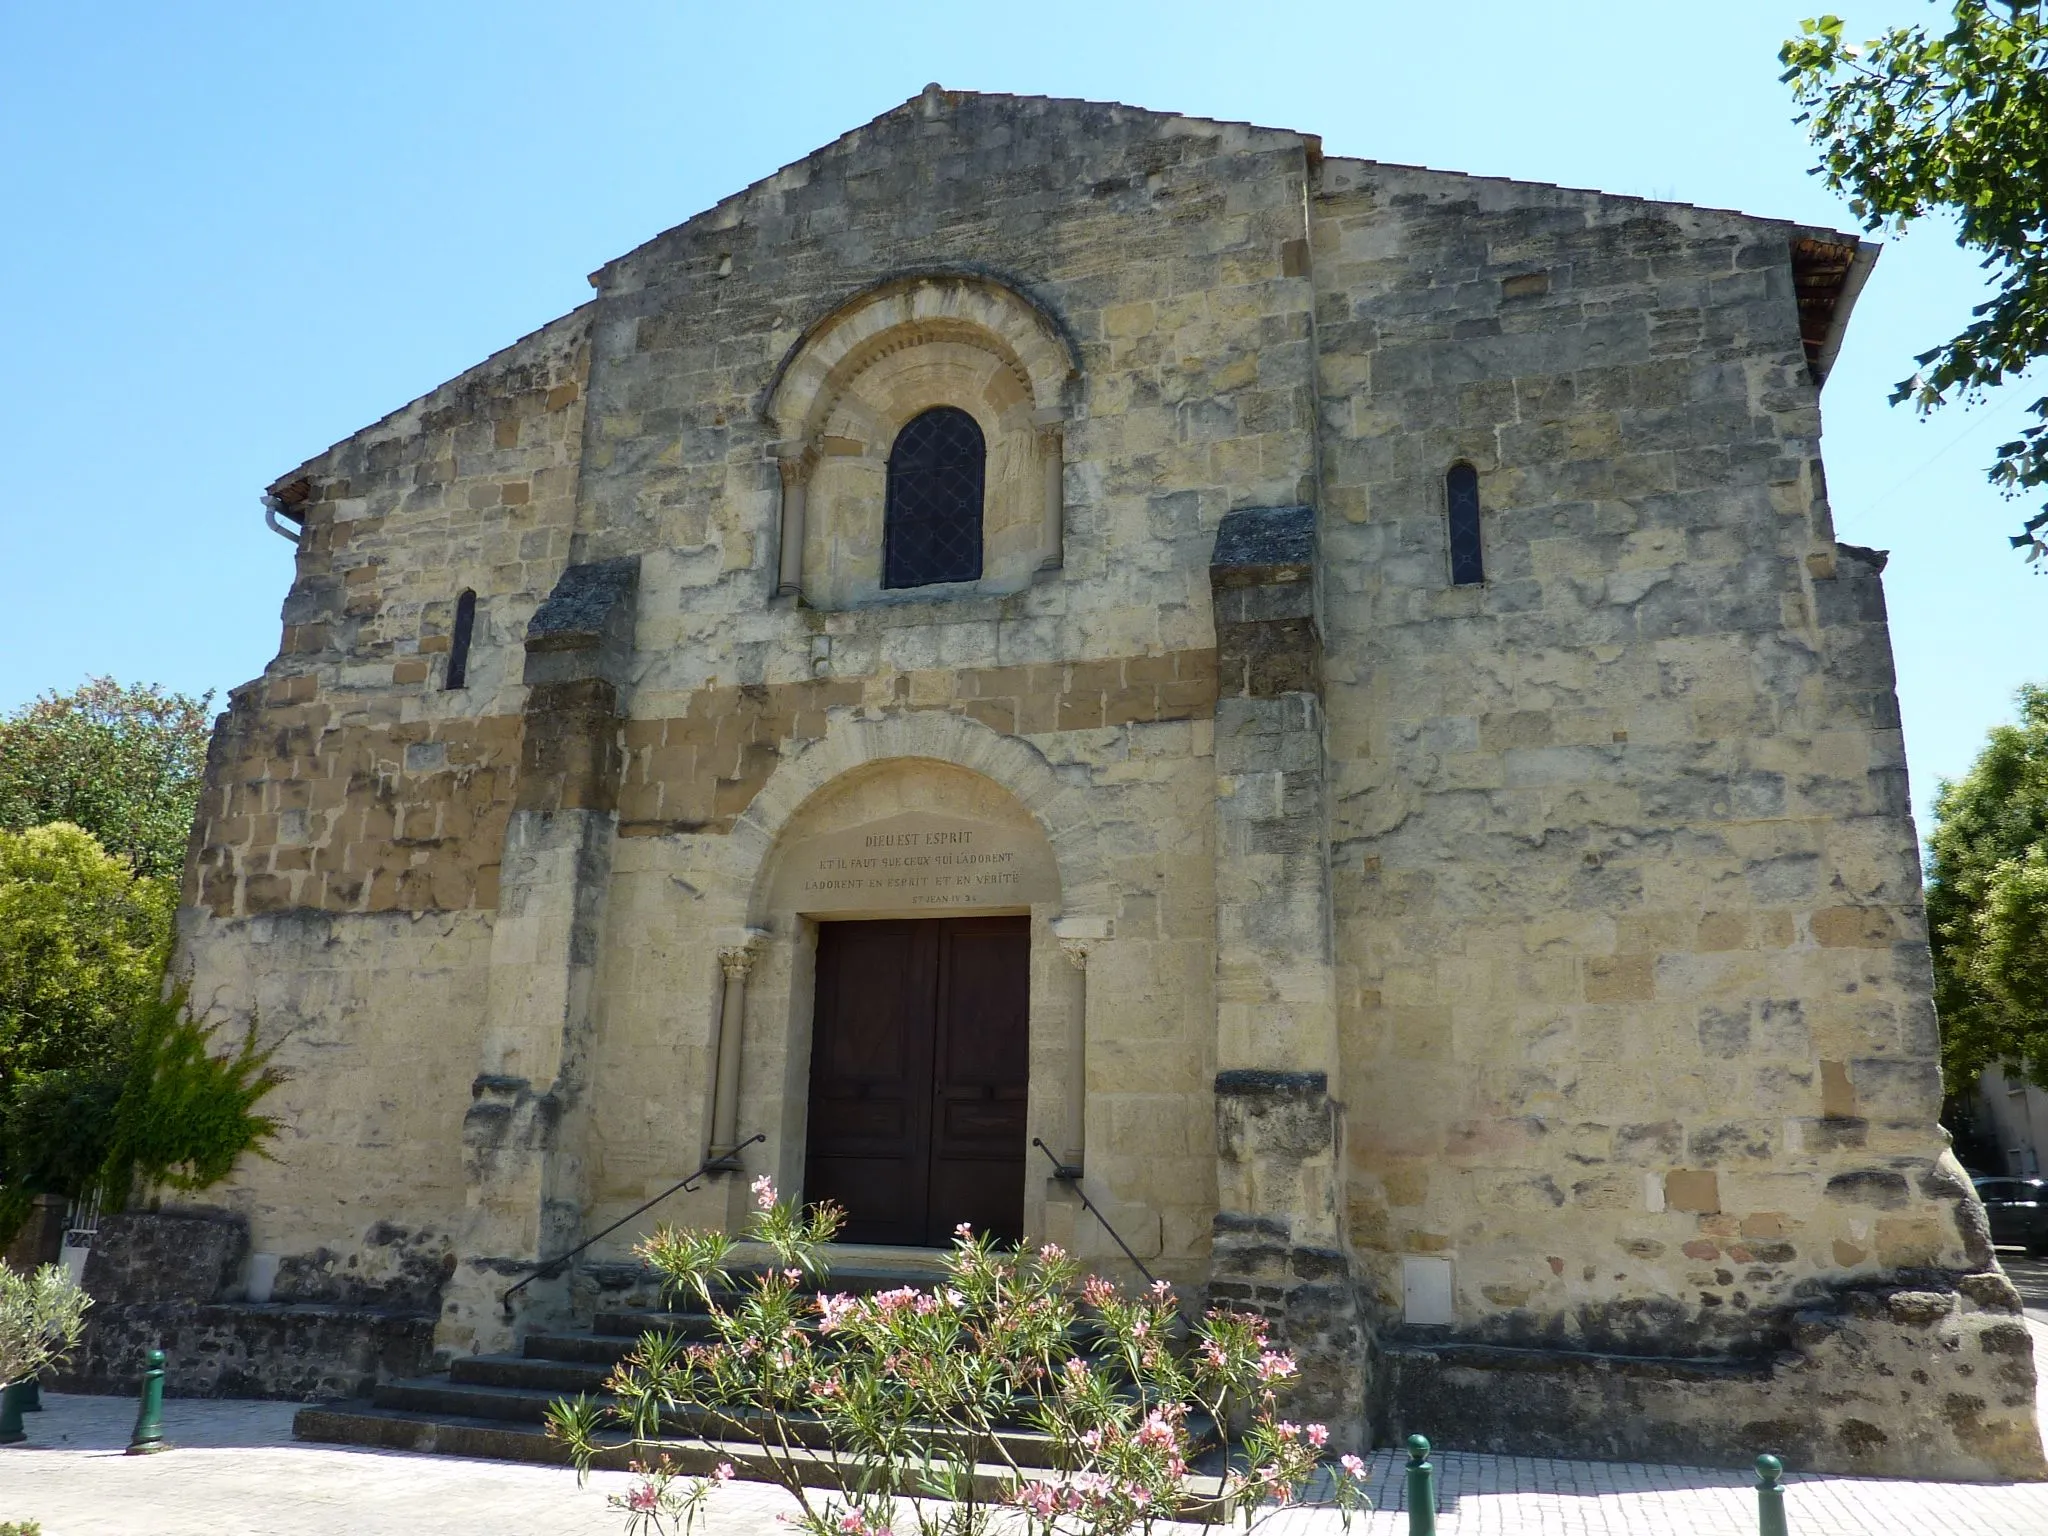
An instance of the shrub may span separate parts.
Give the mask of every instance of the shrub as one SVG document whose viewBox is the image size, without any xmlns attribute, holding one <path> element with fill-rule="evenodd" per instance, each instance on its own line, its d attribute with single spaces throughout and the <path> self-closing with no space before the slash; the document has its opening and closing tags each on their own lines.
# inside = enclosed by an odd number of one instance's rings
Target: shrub
<svg viewBox="0 0 2048 1536">
<path fill-rule="evenodd" d="M 90 1299 L 59 1265 L 46 1265 L 26 1275 L 0 1264 L 0 1384 L 29 1379 L 62 1362 L 78 1344 Z"/>
<path fill-rule="evenodd" d="M 217 1056 L 209 1050 L 217 1030 L 190 1017 L 184 987 L 165 999 L 150 1003 L 140 1011 L 121 1094 L 114 1108 L 107 1151 L 100 1175 L 100 1190 L 110 1209 L 119 1209 L 130 1199 L 139 1182 L 186 1191 L 205 1189 L 225 1178 L 244 1152 L 263 1154 L 262 1147 L 281 1127 L 274 1117 L 257 1113 L 254 1106 L 285 1079 L 271 1064 L 272 1051 L 256 1048 L 258 1022 L 252 1018 L 236 1051 Z"/>
<path fill-rule="evenodd" d="M 284 1079 L 267 1050 L 256 1048 L 257 1023 L 252 1019 L 237 1049 L 216 1056 L 211 1049 L 218 1029 L 191 1018 L 184 988 L 138 1005 L 119 1065 L 83 1067 L 20 1078 L 0 1098 L 0 1237 L 17 1229 L 38 1192 L 99 1197 L 106 1209 L 121 1210 L 142 1187 L 155 1186 L 193 1192 L 220 1182 L 246 1152 L 264 1156 L 263 1144 L 277 1133 L 280 1122 L 255 1108 Z"/>
<path fill-rule="evenodd" d="M 608 1382 L 609 1404 L 582 1397 L 553 1405 L 548 1425 L 585 1473 L 620 1430 L 641 1479 L 613 1502 L 633 1533 L 687 1530 L 703 1515 L 710 1491 L 736 1471 L 726 1462 L 705 1476 L 684 1476 L 668 1453 L 679 1444 L 737 1443 L 751 1473 L 786 1488 L 800 1506 L 793 1519 L 808 1536 L 889 1536 L 906 1511 L 922 1536 L 974 1536 L 988 1528 L 992 1499 L 1040 1536 L 1117 1536 L 1165 1518 L 1237 1518 L 1249 1528 L 1268 1504 L 1293 1500 L 1317 1469 L 1327 1430 L 1280 1419 L 1275 1389 L 1296 1371 L 1291 1357 L 1269 1348 L 1263 1319 L 1217 1310 L 1187 1328 L 1167 1284 L 1134 1296 L 1095 1276 L 1076 1286 L 1078 1267 L 1055 1246 L 1015 1257 L 961 1228 L 942 1285 L 867 1296 L 812 1294 L 801 1286 L 842 1219 L 835 1207 L 780 1204 L 765 1178 L 757 1182 L 753 1233 L 775 1262 L 735 1289 L 727 1235 L 663 1229 L 639 1248 L 673 1293 L 694 1294 L 707 1308 L 716 1337 L 703 1344 L 649 1332 Z M 1051 1469 L 1019 1464 L 1002 1428 L 1022 1422 L 1049 1438 Z M 1345 1519 L 1364 1506 L 1362 1462 L 1345 1457 L 1332 1482 Z M 1230 1424 L 1244 1426 L 1234 1446 L 1222 1439 Z"/>
</svg>

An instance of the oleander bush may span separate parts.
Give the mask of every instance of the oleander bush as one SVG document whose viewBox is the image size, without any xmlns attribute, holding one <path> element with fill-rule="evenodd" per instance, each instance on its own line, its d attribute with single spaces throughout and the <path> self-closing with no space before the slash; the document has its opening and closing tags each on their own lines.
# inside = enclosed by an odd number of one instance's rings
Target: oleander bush
<svg viewBox="0 0 2048 1536">
<path fill-rule="evenodd" d="M 1218 1309 L 1189 1325 L 1164 1281 L 1137 1295 L 1081 1271 L 1057 1246 L 1015 1256 L 961 1228 L 939 1285 L 859 1296 L 806 1289 L 805 1280 L 824 1277 L 823 1250 L 844 1219 L 835 1206 L 782 1203 L 767 1179 L 756 1180 L 752 1236 L 773 1254 L 773 1264 L 736 1280 L 727 1234 L 662 1229 L 639 1248 L 674 1296 L 695 1296 L 711 1317 L 713 1337 L 699 1342 L 650 1331 L 606 1384 L 609 1402 L 585 1396 L 553 1405 L 548 1432 L 567 1445 L 581 1473 L 623 1445 L 639 1478 L 628 1494 L 612 1496 L 633 1534 L 690 1531 L 738 1461 L 797 1500 L 793 1521 L 809 1536 L 893 1536 L 906 1521 L 922 1536 L 981 1536 L 998 1508 L 1021 1519 L 1029 1536 L 1119 1536 L 1173 1518 L 1256 1522 L 1262 1514 L 1297 1499 L 1320 1467 L 1327 1429 L 1281 1419 L 1277 1394 L 1296 1362 L 1270 1346 L 1262 1318 Z M 1346 1518 L 1366 1506 L 1363 1462 L 1347 1455 L 1330 1472 L 1333 1499 Z M 1021 1426 L 1047 1437 L 1052 1467 L 1021 1464 L 1004 1432 Z"/>
</svg>

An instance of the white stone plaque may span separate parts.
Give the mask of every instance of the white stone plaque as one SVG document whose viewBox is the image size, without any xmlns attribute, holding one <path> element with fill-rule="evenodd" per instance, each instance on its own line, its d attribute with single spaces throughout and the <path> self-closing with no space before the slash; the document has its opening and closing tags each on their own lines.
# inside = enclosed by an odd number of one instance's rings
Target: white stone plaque
<svg viewBox="0 0 2048 1536">
<path fill-rule="evenodd" d="M 807 913 L 868 912 L 912 912 L 929 909 L 1015 909 L 1058 900 L 1057 878 L 1049 848 L 1036 831 L 938 813 L 909 812 L 795 843 L 781 854 L 771 900 L 776 909 Z"/>
</svg>

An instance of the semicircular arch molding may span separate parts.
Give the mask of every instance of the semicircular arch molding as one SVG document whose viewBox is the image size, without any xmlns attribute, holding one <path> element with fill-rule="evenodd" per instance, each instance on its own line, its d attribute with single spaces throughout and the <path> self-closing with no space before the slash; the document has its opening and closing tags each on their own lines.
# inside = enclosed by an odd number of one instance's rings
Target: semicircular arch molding
<svg viewBox="0 0 2048 1536">
<path fill-rule="evenodd" d="M 769 392 L 766 412 L 785 444 L 801 444 L 816 435 L 834 401 L 859 374 L 890 353 L 927 341 L 947 340 L 978 346 L 1000 358 L 1014 373 L 1037 411 L 1061 409 L 1068 381 L 1080 371 L 1077 351 L 1048 315 L 1015 289 L 989 278 L 964 273 L 936 272 L 905 276 L 860 293 L 809 328 L 786 357 Z"/>
<path fill-rule="evenodd" d="M 963 716 L 933 713 L 870 718 L 846 717 L 833 720 L 824 737 L 781 763 L 728 834 L 727 845 L 740 888 L 747 891 L 747 923 L 764 924 L 770 917 L 778 854 L 793 832 L 802 832 L 800 813 L 852 777 L 886 771 L 890 765 L 938 764 L 985 779 L 1030 818 L 1049 847 L 1058 882 L 1060 911 L 1065 915 L 1109 914 L 1111 889 L 1087 812 L 1085 789 L 1064 783 L 1034 747 Z"/>
</svg>

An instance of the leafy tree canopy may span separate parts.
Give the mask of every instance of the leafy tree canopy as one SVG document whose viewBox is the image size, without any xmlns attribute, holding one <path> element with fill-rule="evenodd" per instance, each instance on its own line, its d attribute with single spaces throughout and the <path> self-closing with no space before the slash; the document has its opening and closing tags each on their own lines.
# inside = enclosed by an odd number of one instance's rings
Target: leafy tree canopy
<svg viewBox="0 0 2048 1536">
<path fill-rule="evenodd" d="M 100 676 L 68 694 L 47 694 L 0 720 L 0 829 L 17 831 L 53 822 L 70 822 L 92 833 L 107 850 L 130 859 L 140 875 L 179 876 L 204 770 L 211 693 L 197 699 L 152 685 L 125 686 Z"/>
<path fill-rule="evenodd" d="M 1844 41 L 1842 19 L 1831 14 L 1801 22 L 1801 35 L 1785 43 L 1779 56 L 1823 160 L 1815 169 L 1871 230 L 1898 228 L 1932 212 L 1954 216 L 1961 246 L 1980 253 L 1997 289 L 1957 337 L 1917 357 L 1919 372 L 1895 387 L 1893 403 L 1911 400 L 1923 414 L 1950 399 L 1972 400 L 2048 353 L 2048 13 L 2042 0 L 1953 0 L 1950 29 L 1936 36 L 1919 27 L 1897 27 L 1860 46 Z M 2048 485 L 2048 395 L 2028 407 L 2037 422 L 2000 448 L 1988 478 L 2014 496 Z M 2010 542 L 2029 549 L 2030 563 L 2048 554 L 2048 509 Z"/>
<path fill-rule="evenodd" d="M 1937 1004 L 1942 1017 L 1944 1068 L 1951 1091 L 1963 1089 L 1994 1062 L 2048 1087 L 2048 688 L 2027 686 L 2019 692 L 2020 723 L 1994 728 L 1981 755 L 1965 778 L 1939 786 L 1929 847 L 1927 907 L 1935 964 Z"/>
<path fill-rule="evenodd" d="M 103 1066 L 122 1057 L 135 1019 L 159 994 L 169 945 L 174 892 L 170 880 L 141 878 L 79 826 L 59 823 L 16 833 L 0 831 L 0 1093 L 16 1078 L 62 1068 Z"/>
</svg>

